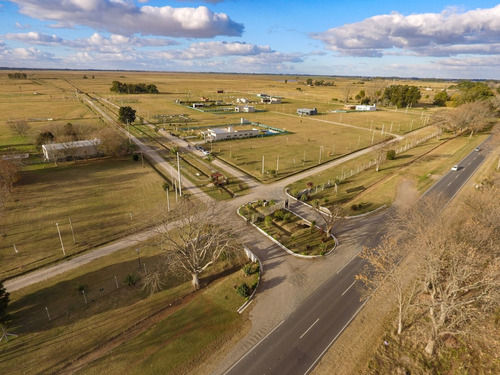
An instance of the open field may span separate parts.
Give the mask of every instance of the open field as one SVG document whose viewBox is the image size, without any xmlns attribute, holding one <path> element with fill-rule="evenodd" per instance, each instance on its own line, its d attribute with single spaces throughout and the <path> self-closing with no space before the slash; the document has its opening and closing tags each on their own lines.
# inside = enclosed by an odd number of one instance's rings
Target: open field
<svg viewBox="0 0 500 375">
<path fill-rule="evenodd" d="M 1 217 L 0 278 L 4 279 L 62 259 L 63 255 L 55 223 L 58 221 L 67 257 L 121 237 L 150 224 L 151 215 L 166 203 L 166 197 L 162 187 L 163 180 L 148 166 L 144 167 L 128 158 L 121 160 L 99 160 L 60 164 L 57 168 L 48 164 L 46 168 L 23 171 L 21 182 L 16 185 L 13 191 L 14 201 L 7 201 Z M 74 243 L 69 222 L 70 218 L 74 229 L 76 243 Z M 17 257 L 13 248 L 15 244 L 18 251 Z"/>
<path fill-rule="evenodd" d="M 242 274 L 240 260 L 226 261 L 208 269 L 201 279 L 202 286 L 210 283 L 205 290 L 192 294 L 191 284 L 183 278 L 168 280 L 163 291 L 150 296 L 141 291 L 139 286 L 124 285 L 124 277 L 129 274 L 141 275 L 143 265 L 151 269 L 160 258 L 153 241 L 135 245 L 109 256 L 98 259 L 77 270 L 57 276 L 47 281 L 12 293 L 11 297 L 9 331 L 19 335 L 7 343 L 2 343 L 0 362 L 5 372 L 29 374 L 58 372 L 63 366 L 68 365 L 84 354 L 93 352 L 92 356 L 75 362 L 83 367 L 79 373 L 94 373 L 105 364 L 109 374 L 120 374 L 125 364 L 132 373 L 146 373 L 160 367 L 163 373 L 186 373 L 201 359 L 218 349 L 220 344 L 243 329 L 246 317 L 237 313 L 237 309 L 245 300 L 236 293 L 233 286 L 245 282 L 251 285 L 256 281 L 257 274 L 247 277 Z M 90 366 L 90 361 L 106 355 L 110 350 L 110 355 Z M 116 363 L 112 359 L 117 357 L 129 359 Z M 140 247 L 140 259 L 134 249 Z M 128 351 L 134 346 L 133 355 Z M 214 278 L 222 280 L 214 283 Z M 149 340 L 153 336 L 158 339 Z"/>
</svg>

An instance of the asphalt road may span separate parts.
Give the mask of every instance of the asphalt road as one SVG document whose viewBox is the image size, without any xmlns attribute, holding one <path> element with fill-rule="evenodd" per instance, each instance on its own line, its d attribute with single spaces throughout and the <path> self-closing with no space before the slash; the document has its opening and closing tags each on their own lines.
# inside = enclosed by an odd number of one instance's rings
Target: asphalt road
<svg viewBox="0 0 500 375">
<path fill-rule="evenodd" d="M 473 173 L 482 163 L 491 150 L 489 143 L 490 137 L 479 146 L 479 151 L 473 151 L 458 163 L 458 171 L 451 170 L 429 189 L 422 197 L 425 197 L 434 195 L 448 202 L 454 197 L 459 190 L 469 179 Z"/>
<path fill-rule="evenodd" d="M 273 330 L 223 373 L 225 375 L 261 375 L 284 374 L 291 375 L 308 374 L 361 309 L 363 305 L 356 287 L 355 276 L 361 269 L 364 262 L 361 258 L 355 257 L 337 273 L 333 275 L 302 303 L 292 314 L 275 326 Z M 473 151 L 459 163 L 460 168 L 456 171 L 451 171 L 441 178 L 424 196 L 435 194 L 443 197 L 443 203 L 445 207 L 469 179 L 485 159 L 487 155 L 491 150 L 488 145 L 489 139 L 480 146 L 480 151 Z M 365 220 L 363 224 L 367 231 L 364 236 L 367 246 L 374 246 L 379 240 L 386 222 L 387 212 L 375 216 L 370 220 Z"/>
</svg>

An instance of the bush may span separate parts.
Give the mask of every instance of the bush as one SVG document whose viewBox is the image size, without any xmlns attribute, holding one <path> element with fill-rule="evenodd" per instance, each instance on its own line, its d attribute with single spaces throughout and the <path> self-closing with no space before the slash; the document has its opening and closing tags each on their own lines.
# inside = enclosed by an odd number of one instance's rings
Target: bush
<svg viewBox="0 0 500 375">
<path fill-rule="evenodd" d="M 284 217 L 285 213 L 281 210 L 278 210 L 274 212 L 274 218 L 279 221 L 284 219 Z"/>
<path fill-rule="evenodd" d="M 128 274 L 125 276 L 124 283 L 129 286 L 133 286 L 136 285 L 139 280 L 139 276 L 136 274 Z"/>
<path fill-rule="evenodd" d="M 139 154 L 135 153 L 132 155 L 132 156 L 133 161 L 138 161 L 139 159 Z"/>
<path fill-rule="evenodd" d="M 270 216 L 266 216 L 265 219 L 265 224 L 268 229 L 271 228 L 273 220 L 274 219 Z"/>
<path fill-rule="evenodd" d="M 353 204 L 351 207 L 352 212 L 353 211 L 357 211 L 360 207 L 361 206 L 357 204 Z"/>
<path fill-rule="evenodd" d="M 386 156 L 387 160 L 394 160 L 396 157 L 396 151 L 392 149 L 387 151 Z"/>
<path fill-rule="evenodd" d="M 243 271 L 245 275 L 245 276 L 249 276 L 255 273 L 255 271 L 253 265 L 254 264 L 248 264 L 243 267 Z"/>
<path fill-rule="evenodd" d="M 285 223 L 287 223 L 291 222 L 292 218 L 292 214 L 289 212 L 285 212 L 283 216 L 283 221 L 284 219 Z"/>
<path fill-rule="evenodd" d="M 241 285 L 237 287 L 237 293 L 244 298 L 245 298 L 249 297 L 251 293 L 251 289 L 250 288 L 246 283 L 242 283 Z"/>
</svg>

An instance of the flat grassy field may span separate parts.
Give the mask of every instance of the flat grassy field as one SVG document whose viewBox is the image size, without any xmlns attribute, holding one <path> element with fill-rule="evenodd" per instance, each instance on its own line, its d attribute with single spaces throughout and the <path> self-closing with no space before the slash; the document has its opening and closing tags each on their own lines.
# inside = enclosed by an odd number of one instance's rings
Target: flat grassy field
<svg viewBox="0 0 500 375">
<path fill-rule="evenodd" d="M 125 368 L 133 373 L 152 373 L 159 369 L 162 374 L 186 374 L 204 358 L 219 348 L 229 337 L 240 334 L 245 325 L 246 316 L 235 312 L 245 301 L 232 286 L 245 282 L 251 286 L 257 279 L 257 273 L 246 278 L 241 270 L 241 260 L 226 261 L 208 269 L 200 280 L 205 289 L 193 294 L 190 282 L 183 278 L 172 278 L 167 280 L 164 291 L 149 296 L 141 290 L 139 285 L 129 286 L 123 282 L 127 274 L 141 275 L 144 266 L 151 269 L 160 259 L 153 240 L 147 243 L 140 243 L 109 256 L 98 259 L 77 270 L 57 276 L 49 280 L 12 293 L 9 311 L 11 319 L 8 323 L 8 331 L 19 335 L 6 343 L 2 343 L 0 361 L 4 372 L 28 374 L 56 372 L 73 362 L 82 367 L 78 373 L 88 374 L 101 373 L 105 367 L 107 374 L 122 374 Z M 69 367 L 62 373 L 77 373 L 77 368 Z M 86 353 L 93 353 L 90 357 L 79 358 Z M 139 259 L 135 250 L 138 245 L 140 249 Z"/>
<path fill-rule="evenodd" d="M 144 167 L 128 158 L 121 160 L 98 160 L 63 163 L 56 167 L 51 164 L 42 168 L 23 171 L 21 181 L 14 188 L 12 195 L 13 201 L 8 200 L 1 216 L 0 261 L 0 280 L 63 259 L 63 254 L 56 226 L 58 222 L 67 256 L 71 256 L 119 238 L 150 224 L 151 215 L 166 203 L 166 195 L 162 188 L 163 180 L 148 166 Z M 69 219 L 73 226 L 76 243 L 74 243 Z M 175 201 L 172 193 L 170 198 L 173 206 Z M 14 244 L 18 251 L 17 256 L 14 250 Z"/>
</svg>

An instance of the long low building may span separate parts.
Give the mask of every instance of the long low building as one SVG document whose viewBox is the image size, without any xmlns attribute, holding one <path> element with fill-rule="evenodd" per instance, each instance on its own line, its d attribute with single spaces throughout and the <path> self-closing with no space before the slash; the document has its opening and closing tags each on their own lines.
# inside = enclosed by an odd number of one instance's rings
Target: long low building
<svg viewBox="0 0 500 375">
<path fill-rule="evenodd" d="M 70 158 L 87 158 L 99 156 L 99 151 L 98 147 L 101 142 L 98 138 L 91 140 L 86 140 L 71 142 L 46 144 L 42 145 L 42 150 L 46 161 L 55 161 L 64 160 Z"/>
<path fill-rule="evenodd" d="M 240 130 L 241 131 L 234 130 L 234 127 L 230 126 L 226 128 L 220 128 L 208 129 L 205 131 L 201 132 L 205 140 L 211 142 L 223 140 L 245 138 L 258 136 L 260 132 L 258 129 L 254 129 Z"/>
</svg>

